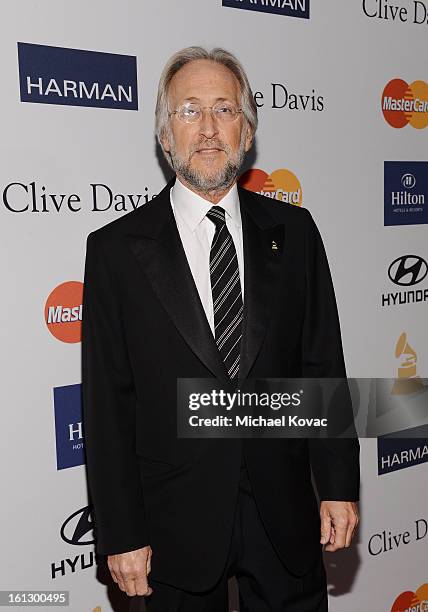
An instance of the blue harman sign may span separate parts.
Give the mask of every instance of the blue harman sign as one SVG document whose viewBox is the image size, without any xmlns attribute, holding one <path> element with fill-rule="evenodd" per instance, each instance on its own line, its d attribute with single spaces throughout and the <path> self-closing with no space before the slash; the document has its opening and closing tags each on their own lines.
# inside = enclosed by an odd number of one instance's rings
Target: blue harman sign
<svg viewBox="0 0 428 612">
<path fill-rule="evenodd" d="M 310 0 L 222 0 L 222 6 L 227 7 L 249 10 L 293 17 L 309 19 Z"/>
<path fill-rule="evenodd" d="M 18 42 L 18 53 L 20 88 L 20 100 L 24 102 L 131 110 L 138 110 L 138 99 L 136 57 L 116 54 L 49 46 Z"/>
</svg>

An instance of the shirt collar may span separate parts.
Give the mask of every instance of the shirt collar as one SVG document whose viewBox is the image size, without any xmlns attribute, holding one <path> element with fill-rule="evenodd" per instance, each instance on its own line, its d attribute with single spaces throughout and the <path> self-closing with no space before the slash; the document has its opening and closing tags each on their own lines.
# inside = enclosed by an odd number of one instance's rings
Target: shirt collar
<svg viewBox="0 0 428 612">
<path fill-rule="evenodd" d="M 170 193 L 173 210 L 177 209 L 180 215 L 184 220 L 192 232 L 196 229 L 212 206 L 215 206 L 197 194 L 184 185 L 177 177 Z M 220 206 L 226 210 L 226 218 L 228 218 L 238 226 L 241 226 L 241 218 L 237 185 L 236 182 L 229 191 L 216 205 Z"/>
</svg>

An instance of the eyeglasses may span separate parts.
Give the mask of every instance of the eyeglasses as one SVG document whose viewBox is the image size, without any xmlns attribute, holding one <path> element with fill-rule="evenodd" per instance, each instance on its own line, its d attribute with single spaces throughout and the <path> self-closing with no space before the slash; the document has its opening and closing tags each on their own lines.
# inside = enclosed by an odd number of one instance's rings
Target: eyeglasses
<svg viewBox="0 0 428 612">
<path fill-rule="evenodd" d="M 239 113 L 243 112 L 241 108 L 236 108 L 233 104 L 226 102 L 219 102 L 212 106 L 208 107 L 203 107 L 197 103 L 187 102 L 178 107 L 175 111 L 168 113 L 170 116 L 176 114 L 179 120 L 186 123 L 195 123 L 201 120 L 203 112 L 206 109 L 211 111 L 212 116 L 221 122 L 225 123 L 234 121 L 237 117 Z"/>
</svg>

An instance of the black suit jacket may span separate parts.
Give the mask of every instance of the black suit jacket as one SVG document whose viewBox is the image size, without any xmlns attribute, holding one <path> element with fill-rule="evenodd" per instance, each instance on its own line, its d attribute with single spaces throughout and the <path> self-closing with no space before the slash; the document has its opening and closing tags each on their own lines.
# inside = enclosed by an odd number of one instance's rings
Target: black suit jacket
<svg viewBox="0 0 428 612">
<path fill-rule="evenodd" d="M 241 455 L 243 451 L 257 503 L 267 531 L 285 565 L 298 576 L 307 571 L 319 553 L 320 523 L 316 499 L 311 482 L 311 465 L 321 500 L 359 500 L 359 443 L 351 439 L 177 439 L 176 428 L 176 378 L 216 378 L 226 386 L 229 380 L 199 298 L 174 219 L 168 195 L 174 178 L 154 200 L 88 235 L 84 285 L 82 362 L 84 421 L 88 481 L 94 509 L 98 553 L 114 554 L 152 545 L 152 577 L 184 589 L 200 591 L 210 588 L 222 572 L 229 546 L 240 473 Z M 345 370 L 335 297 L 321 237 L 309 212 L 239 188 L 243 236 L 245 287 L 240 377 L 343 377 Z M 273 239 L 279 248 L 272 251 Z"/>
</svg>

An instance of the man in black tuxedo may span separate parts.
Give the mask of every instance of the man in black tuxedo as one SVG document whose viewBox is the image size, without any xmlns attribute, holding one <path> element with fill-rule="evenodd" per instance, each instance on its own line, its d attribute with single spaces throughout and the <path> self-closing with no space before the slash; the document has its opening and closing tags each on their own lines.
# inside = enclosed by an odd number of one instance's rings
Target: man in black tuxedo
<svg viewBox="0 0 428 612">
<path fill-rule="evenodd" d="M 225 50 L 190 47 L 175 54 L 168 62 L 160 79 L 156 113 L 157 132 L 164 154 L 177 175 L 154 200 L 88 235 L 84 287 L 82 360 L 84 415 L 88 478 L 94 510 L 98 552 L 107 555 L 112 578 L 127 595 L 143 595 L 149 611 L 223 612 L 227 610 L 227 580 L 233 575 L 237 577 L 242 612 L 306 612 L 327 610 L 326 580 L 321 548 L 332 551 L 349 546 L 358 521 L 359 447 L 357 439 L 190 439 L 177 437 L 176 392 L 178 378 L 214 378 L 225 386 L 238 385 L 248 377 L 345 377 L 345 370 L 334 291 L 321 238 L 309 211 L 244 190 L 235 183 L 246 151 L 250 150 L 257 125 L 257 110 L 245 72 L 236 58 Z M 320 499 L 319 510 L 311 483 L 311 466 Z"/>
</svg>

